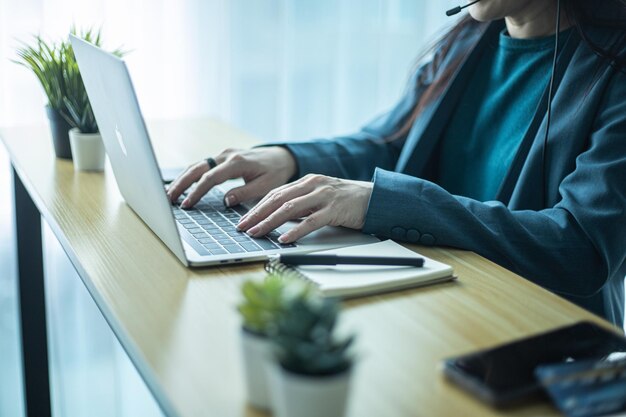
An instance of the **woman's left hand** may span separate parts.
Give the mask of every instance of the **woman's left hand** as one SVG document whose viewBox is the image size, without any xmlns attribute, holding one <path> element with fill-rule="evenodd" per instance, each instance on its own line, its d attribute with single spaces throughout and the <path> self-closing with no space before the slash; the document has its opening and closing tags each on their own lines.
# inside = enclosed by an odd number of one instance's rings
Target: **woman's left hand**
<svg viewBox="0 0 626 417">
<path fill-rule="evenodd" d="M 368 204 L 372 192 L 373 184 L 369 182 L 347 180 L 315 174 L 310 174 L 294 182 L 284 185 L 271 191 L 254 207 L 242 218 L 237 226 L 239 230 L 246 231 L 250 236 L 261 237 L 290 220 L 305 218 L 299 224 L 286 233 L 280 236 L 279 241 L 283 243 L 290 243 L 326 225 L 341 226 L 359 230 L 363 227 Z"/>
</svg>

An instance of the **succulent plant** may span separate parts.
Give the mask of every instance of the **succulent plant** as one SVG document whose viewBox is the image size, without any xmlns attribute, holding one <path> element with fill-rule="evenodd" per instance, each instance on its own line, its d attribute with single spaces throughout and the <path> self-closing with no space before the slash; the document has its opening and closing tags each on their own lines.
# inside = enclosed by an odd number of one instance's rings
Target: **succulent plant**
<svg viewBox="0 0 626 417">
<path fill-rule="evenodd" d="M 271 274 L 262 281 L 245 281 L 242 287 L 243 302 L 238 305 L 238 310 L 243 318 L 243 326 L 246 330 L 263 335 L 267 335 L 273 332 L 279 318 L 293 301 L 299 299 L 305 299 L 313 293 L 313 288 L 303 281 L 295 278 L 286 278 Z"/>
<path fill-rule="evenodd" d="M 279 362 L 286 370 L 299 374 L 314 376 L 324 376 L 337 374 L 349 369 L 354 361 L 349 349 L 354 340 L 354 335 L 338 338 L 335 331 L 339 310 L 339 302 L 334 299 L 324 299 L 317 297 L 311 297 L 307 299 L 297 299 L 290 303 L 287 309 L 280 317 L 272 337 L 276 347 Z"/>
</svg>

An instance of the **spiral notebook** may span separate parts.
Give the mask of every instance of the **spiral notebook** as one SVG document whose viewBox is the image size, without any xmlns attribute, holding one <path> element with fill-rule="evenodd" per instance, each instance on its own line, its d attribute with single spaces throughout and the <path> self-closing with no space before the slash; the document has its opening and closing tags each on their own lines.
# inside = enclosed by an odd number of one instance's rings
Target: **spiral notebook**
<svg viewBox="0 0 626 417">
<path fill-rule="evenodd" d="M 268 272 L 303 278 L 316 284 L 323 295 L 330 297 L 353 297 L 391 291 L 449 281 L 455 279 L 452 267 L 429 258 L 412 251 L 391 240 L 387 240 L 371 244 L 354 246 L 320 252 L 318 254 L 333 254 L 345 256 L 385 256 L 420 257 L 424 258 L 424 267 L 355 265 L 319 266 L 288 266 L 280 263 L 275 260 L 267 262 L 265 268 Z"/>
</svg>

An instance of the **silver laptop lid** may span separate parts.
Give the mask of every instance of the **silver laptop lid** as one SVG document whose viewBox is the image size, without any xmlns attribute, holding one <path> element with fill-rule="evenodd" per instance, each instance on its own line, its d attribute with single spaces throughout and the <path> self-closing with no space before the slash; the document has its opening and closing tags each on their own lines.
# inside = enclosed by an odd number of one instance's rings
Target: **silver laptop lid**
<svg viewBox="0 0 626 417">
<path fill-rule="evenodd" d="M 167 198 L 156 159 L 125 62 L 117 57 L 70 34 L 70 39 L 81 73 L 120 192 L 127 203 L 146 224 L 187 267 L 188 263 L 172 212 L 170 203 Z"/>
</svg>

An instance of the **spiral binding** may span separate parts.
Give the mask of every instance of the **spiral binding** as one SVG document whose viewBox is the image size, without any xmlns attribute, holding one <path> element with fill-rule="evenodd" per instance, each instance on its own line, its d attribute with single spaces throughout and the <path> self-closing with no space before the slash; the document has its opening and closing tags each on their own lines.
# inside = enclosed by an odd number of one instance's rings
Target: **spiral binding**
<svg viewBox="0 0 626 417">
<path fill-rule="evenodd" d="M 309 282 L 313 282 L 305 275 L 292 266 L 281 263 L 278 258 L 275 258 L 267 260 L 264 266 L 265 271 L 271 274 L 275 274 L 283 278 L 297 278 L 302 279 Z"/>
</svg>

